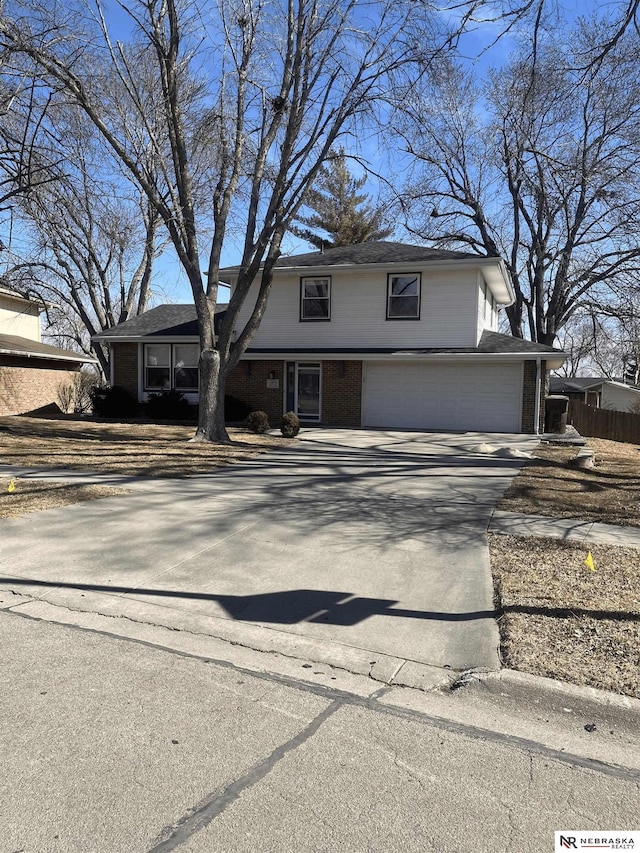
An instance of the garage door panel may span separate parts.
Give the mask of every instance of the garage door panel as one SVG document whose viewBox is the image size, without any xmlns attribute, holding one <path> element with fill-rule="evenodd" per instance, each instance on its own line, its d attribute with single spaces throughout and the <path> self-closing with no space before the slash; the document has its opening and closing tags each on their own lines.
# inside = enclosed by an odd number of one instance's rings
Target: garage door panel
<svg viewBox="0 0 640 853">
<path fill-rule="evenodd" d="M 459 363 L 398 363 L 368 362 L 365 369 L 363 424 L 370 427 L 421 429 L 443 429 L 517 432 L 520 428 L 522 390 L 522 368 L 521 364 Z"/>
</svg>

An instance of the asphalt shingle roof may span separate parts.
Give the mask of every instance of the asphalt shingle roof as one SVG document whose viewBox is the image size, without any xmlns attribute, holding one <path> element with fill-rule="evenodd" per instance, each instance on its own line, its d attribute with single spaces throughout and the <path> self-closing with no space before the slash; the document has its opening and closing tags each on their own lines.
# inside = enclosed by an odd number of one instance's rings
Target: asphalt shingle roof
<svg viewBox="0 0 640 853">
<path fill-rule="evenodd" d="M 446 250 L 387 241 L 374 241 L 366 243 L 356 244 L 290 256 L 281 256 L 276 263 L 277 268 L 367 264 L 384 263 L 405 263 L 429 261 L 464 260 L 482 260 L 483 256 L 472 253 Z M 221 274 L 238 270 L 238 265 L 221 270 Z"/>
<path fill-rule="evenodd" d="M 167 304 L 158 306 L 142 314 L 103 332 L 94 337 L 99 340 L 123 337 L 172 336 L 180 337 L 185 336 L 198 336 L 197 318 L 195 304 Z M 216 327 L 224 312 L 227 305 L 219 305 L 216 311 Z"/>
<path fill-rule="evenodd" d="M 550 377 L 550 390 L 554 393 L 571 393 L 582 392 L 606 382 L 612 382 L 618 385 L 623 384 L 631 390 L 635 391 L 640 390 L 640 388 L 624 383 L 620 380 L 611 380 L 604 377 L 573 377 L 569 378 L 561 377 Z"/>
<path fill-rule="evenodd" d="M 267 349 L 249 348 L 246 352 L 256 354 L 297 352 L 310 354 L 314 353 L 373 354 L 390 354 L 398 355 L 406 352 L 414 355 L 463 354 L 505 354 L 542 355 L 549 354 L 560 355 L 563 351 L 546 345 L 528 341 L 502 334 L 485 330 L 477 347 L 402 348 L 395 347 L 389 348 L 368 348 L 364 347 L 352 348 L 339 347 L 327 348 L 271 348 Z"/>
<path fill-rule="evenodd" d="M 73 351 L 63 349 L 19 336 L 0 334 L 0 353 L 4 354 L 45 358 L 48 359 L 57 359 L 63 361 L 68 361 L 92 363 L 96 360 Z"/>
</svg>

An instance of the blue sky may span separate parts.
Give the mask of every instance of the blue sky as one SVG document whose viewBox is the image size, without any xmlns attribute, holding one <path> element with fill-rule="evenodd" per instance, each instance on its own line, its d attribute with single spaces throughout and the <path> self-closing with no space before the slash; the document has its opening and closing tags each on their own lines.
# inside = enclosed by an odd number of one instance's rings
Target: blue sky
<svg viewBox="0 0 640 853">
<path fill-rule="evenodd" d="M 479 75 L 484 74 L 489 66 L 502 64 L 515 47 L 517 32 L 504 37 L 492 45 L 499 33 L 501 24 L 484 22 L 477 25 L 462 38 L 459 47 L 460 53 Z M 156 301 L 191 302 L 192 296 L 188 282 L 173 249 L 169 246 L 157 263 L 155 277 Z M 397 188 L 403 184 L 403 159 L 398 152 L 379 151 L 377 141 L 373 138 L 368 141 L 359 140 L 358 153 L 372 164 L 372 170 L 377 170 L 389 178 Z M 562 19 L 570 23 L 580 14 L 585 14 L 594 9 L 602 11 L 614 11 L 619 2 L 602 3 L 595 0 L 565 0 L 558 8 L 558 26 L 562 26 Z M 114 38 L 125 38 L 130 29 L 130 20 L 116 3 L 108 2 L 106 7 Z M 230 234 L 226 242 L 222 260 L 224 266 L 238 263 L 242 242 L 241 236 Z M 293 254 L 310 250 L 308 244 L 289 234 L 283 242 L 283 254 Z M 371 176 L 366 189 L 375 200 L 380 190 L 379 181 Z M 28 245 L 20 245 L 21 241 L 14 235 L 13 250 L 28 257 Z M 208 246 L 204 243 L 200 247 L 203 259 L 207 258 Z M 7 243 L 5 220 L 4 229 L 0 223 L 0 231 L 3 241 Z M 228 297 L 223 289 L 221 293 L 221 301 Z M 345 144 L 348 153 L 355 153 Z M 358 174 L 358 169 L 355 165 L 352 170 Z"/>
</svg>

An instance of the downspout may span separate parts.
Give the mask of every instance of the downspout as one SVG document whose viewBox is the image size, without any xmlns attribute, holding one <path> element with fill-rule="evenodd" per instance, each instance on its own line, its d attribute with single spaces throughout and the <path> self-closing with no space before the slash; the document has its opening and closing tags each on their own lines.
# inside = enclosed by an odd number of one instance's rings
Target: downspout
<svg viewBox="0 0 640 853">
<path fill-rule="evenodd" d="M 541 404 L 540 400 L 541 396 L 541 358 L 539 355 L 536 359 L 536 376 L 535 391 L 534 414 L 534 435 L 540 435 L 540 416 Z"/>
</svg>

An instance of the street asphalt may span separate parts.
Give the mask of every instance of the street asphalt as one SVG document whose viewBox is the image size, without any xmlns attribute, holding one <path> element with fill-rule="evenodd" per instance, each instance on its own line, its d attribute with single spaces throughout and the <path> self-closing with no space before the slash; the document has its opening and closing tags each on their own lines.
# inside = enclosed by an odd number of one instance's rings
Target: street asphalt
<svg viewBox="0 0 640 853">
<path fill-rule="evenodd" d="M 605 764 L 521 739 L 481 730 L 476 724 L 454 723 L 406 706 L 412 703 L 377 690 L 365 696 L 268 674 L 261 675 L 205 658 L 2 611 L 0 615 L 0 640 L 3 650 L 1 710 L 3 725 L 0 759 L 0 852 L 5 853 L 188 853 L 343 851 L 476 853 L 552 851 L 555 829 L 631 829 L 637 826 L 640 771 Z M 619 735 L 600 726 L 588 736 L 580 716 L 569 725 L 590 743 L 614 741 Z"/>
<path fill-rule="evenodd" d="M 296 447 L 204 476 L 177 481 L 128 480 L 131 494 L 0 522 L 0 642 L 2 646 L 0 785 L 0 853 L 137 853 L 257 851 L 427 851 L 539 853 L 553 848 L 554 830 L 632 830 L 640 826 L 640 701 L 499 669 L 485 533 L 489 523 L 506 533 L 527 530 L 527 519 L 491 513 L 535 440 L 527 437 L 314 430 Z M 95 480 L 85 475 L 32 471 L 32 475 Z M 586 531 L 568 526 L 558 533 L 581 536 Z"/>
</svg>

